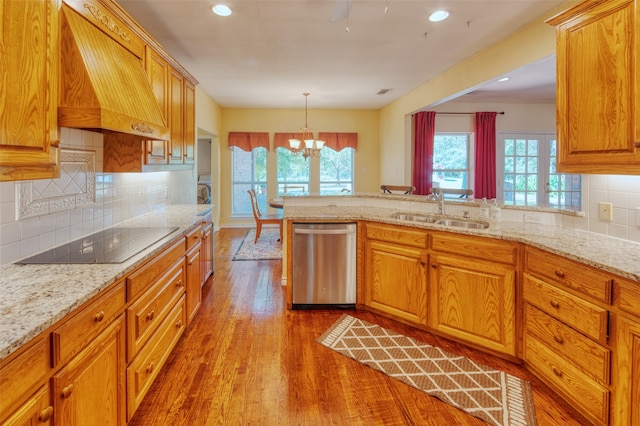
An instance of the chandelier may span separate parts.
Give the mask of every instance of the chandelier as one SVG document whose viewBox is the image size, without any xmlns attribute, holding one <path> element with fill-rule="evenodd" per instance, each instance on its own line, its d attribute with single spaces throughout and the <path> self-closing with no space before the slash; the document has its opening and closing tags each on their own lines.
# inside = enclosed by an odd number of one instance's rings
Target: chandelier
<svg viewBox="0 0 640 426">
<path fill-rule="evenodd" d="M 316 157 L 320 157 L 320 151 L 324 145 L 325 141 L 314 140 L 312 130 L 308 126 L 307 117 L 308 113 L 307 108 L 307 98 L 310 93 L 302 93 L 305 97 L 305 126 L 301 129 L 302 133 L 302 141 L 295 139 L 289 139 L 289 143 L 294 155 L 301 154 L 306 159 L 311 156 Z"/>
</svg>

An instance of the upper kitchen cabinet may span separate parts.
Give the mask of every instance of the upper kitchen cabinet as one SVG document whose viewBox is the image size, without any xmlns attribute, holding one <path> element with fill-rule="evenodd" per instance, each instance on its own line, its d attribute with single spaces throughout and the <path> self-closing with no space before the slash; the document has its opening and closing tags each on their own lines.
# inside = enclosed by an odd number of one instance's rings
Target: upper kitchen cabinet
<svg viewBox="0 0 640 426">
<path fill-rule="evenodd" d="M 59 134 L 57 124 L 57 84 L 50 84 L 57 81 L 59 69 L 57 57 L 59 0 L 4 0 L 1 5 L 0 18 L 2 22 L 0 30 L 0 62 L 3 70 L 0 82 L 0 173 L 0 181 L 40 179 L 59 177 Z"/>
<path fill-rule="evenodd" d="M 557 27 L 557 110 L 559 150 L 557 167 L 560 171 L 576 173 L 640 174 L 640 62 L 638 58 L 640 49 L 640 0 L 587 0 L 546 22 Z"/>
</svg>

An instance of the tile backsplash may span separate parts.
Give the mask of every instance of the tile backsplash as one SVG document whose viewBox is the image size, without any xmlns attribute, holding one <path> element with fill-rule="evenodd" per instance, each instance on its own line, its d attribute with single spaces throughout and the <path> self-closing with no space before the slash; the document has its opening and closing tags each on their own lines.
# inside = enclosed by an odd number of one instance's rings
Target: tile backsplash
<svg viewBox="0 0 640 426">
<path fill-rule="evenodd" d="M 66 169 L 59 179 L 0 183 L 0 265 L 6 264 L 98 231 L 168 204 L 196 203 L 194 171 L 181 171 L 146 173 L 102 173 L 103 138 L 100 133 L 61 128 L 61 159 L 65 160 L 63 165 Z M 183 188 L 192 186 L 194 191 L 175 191 L 171 194 L 171 188 Z"/>
</svg>

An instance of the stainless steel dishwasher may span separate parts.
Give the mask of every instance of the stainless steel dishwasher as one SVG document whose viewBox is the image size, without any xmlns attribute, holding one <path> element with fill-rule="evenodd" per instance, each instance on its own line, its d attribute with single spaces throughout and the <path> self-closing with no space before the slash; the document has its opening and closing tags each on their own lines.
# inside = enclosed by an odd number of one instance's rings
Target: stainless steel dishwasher
<svg viewBox="0 0 640 426">
<path fill-rule="evenodd" d="M 293 309 L 334 308 L 355 308 L 356 296 L 356 223 L 293 223 L 292 248 L 292 297 Z"/>
</svg>

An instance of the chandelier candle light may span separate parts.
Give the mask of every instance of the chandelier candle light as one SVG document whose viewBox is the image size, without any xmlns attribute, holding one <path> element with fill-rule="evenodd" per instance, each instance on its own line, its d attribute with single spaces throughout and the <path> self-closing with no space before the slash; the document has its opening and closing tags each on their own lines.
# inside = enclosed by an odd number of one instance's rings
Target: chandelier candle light
<svg viewBox="0 0 640 426">
<path fill-rule="evenodd" d="M 307 98 L 310 93 L 302 93 L 305 97 L 305 126 L 301 129 L 302 133 L 302 138 L 304 143 L 303 147 L 301 141 L 297 139 L 289 139 L 290 146 L 295 155 L 300 154 L 306 159 L 310 156 L 315 157 L 320 157 L 320 151 L 324 145 L 325 142 L 320 140 L 314 140 L 312 130 L 308 126 L 307 118 L 308 114 L 307 107 Z"/>
</svg>

